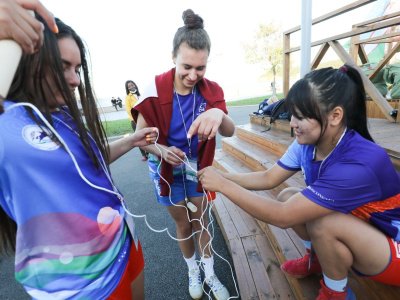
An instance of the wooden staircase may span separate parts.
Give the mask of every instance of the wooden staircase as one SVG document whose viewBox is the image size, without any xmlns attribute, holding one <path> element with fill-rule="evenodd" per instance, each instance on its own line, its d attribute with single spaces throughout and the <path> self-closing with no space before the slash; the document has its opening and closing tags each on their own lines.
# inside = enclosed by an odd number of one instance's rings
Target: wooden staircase
<svg viewBox="0 0 400 300">
<path fill-rule="evenodd" d="M 286 277 L 279 267 L 284 261 L 302 256 L 305 251 L 303 244 L 291 228 L 284 230 L 255 219 L 230 201 L 223 194 L 218 194 L 217 199 L 214 203 L 213 210 L 232 256 L 241 299 L 315 299 L 318 293 L 320 276 L 315 275 L 304 279 L 297 279 Z M 222 139 L 222 149 L 217 150 L 214 161 L 214 166 L 226 172 L 247 172 L 264 170 L 270 168 L 285 151 L 293 140 L 290 133 L 289 121 L 277 120 L 270 129 L 269 117 L 263 116 L 250 115 L 250 124 L 236 126 L 235 136 Z M 377 300 L 385 299 L 389 300 L 400 299 L 400 288 L 387 286 L 350 274 L 349 282 L 358 299 L 366 299 Z M 301 174 L 297 174 L 273 190 L 256 192 L 261 195 L 276 197 L 281 190 L 287 187 L 304 187 L 305 183 Z"/>
</svg>

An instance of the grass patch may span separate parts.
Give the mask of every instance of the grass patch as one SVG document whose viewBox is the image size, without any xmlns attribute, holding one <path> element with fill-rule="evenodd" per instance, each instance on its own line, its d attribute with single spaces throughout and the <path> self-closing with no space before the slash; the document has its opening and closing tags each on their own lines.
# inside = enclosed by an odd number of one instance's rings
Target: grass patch
<svg viewBox="0 0 400 300">
<path fill-rule="evenodd" d="M 106 121 L 102 122 L 104 128 L 106 132 L 107 137 L 109 137 L 127 134 L 128 133 L 132 133 L 132 128 L 130 122 L 130 120 L 126 119 L 121 119 L 123 120 Z"/>
<path fill-rule="evenodd" d="M 264 99 L 271 97 L 271 95 L 268 95 L 264 96 L 252 98 L 238 100 L 225 102 L 228 107 L 236 106 L 251 105 L 257 105 L 261 103 Z M 278 99 L 284 98 L 283 97 L 283 93 L 278 93 L 277 95 Z"/>
<path fill-rule="evenodd" d="M 103 126 L 105 129 L 107 137 L 118 136 L 123 135 L 128 133 L 132 133 L 132 130 L 130 122 L 127 117 L 127 119 L 118 120 L 110 121 L 106 121 L 102 122 Z M 263 100 L 270 97 L 272 95 L 263 96 L 259 97 L 244 99 L 233 101 L 225 102 L 228 107 L 248 105 L 257 105 Z M 284 95 L 280 93 L 276 95 L 280 100 Z"/>
</svg>

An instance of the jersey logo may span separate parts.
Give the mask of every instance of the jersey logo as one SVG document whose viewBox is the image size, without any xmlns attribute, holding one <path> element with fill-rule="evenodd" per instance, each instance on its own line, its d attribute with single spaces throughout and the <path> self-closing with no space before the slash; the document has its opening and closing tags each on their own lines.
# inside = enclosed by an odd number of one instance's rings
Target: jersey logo
<svg viewBox="0 0 400 300">
<path fill-rule="evenodd" d="M 52 151 L 57 149 L 61 146 L 59 144 L 55 142 L 49 137 L 51 133 L 48 129 L 39 127 L 38 125 L 26 125 L 22 130 L 22 135 L 24 139 L 27 143 L 35 148 L 46 151 Z"/>
</svg>

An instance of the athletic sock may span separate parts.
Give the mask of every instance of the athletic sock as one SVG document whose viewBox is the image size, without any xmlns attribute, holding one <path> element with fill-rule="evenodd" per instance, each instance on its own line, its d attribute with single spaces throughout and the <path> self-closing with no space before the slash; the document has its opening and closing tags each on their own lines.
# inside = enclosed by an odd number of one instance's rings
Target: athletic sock
<svg viewBox="0 0 400 300">
<path fill-rule="evenodd" d="M 311 241 L 303 240 L 302 241 L 304 245 L 307 250 L 311 250 L 312 245 Z"/>
<path fill-rule="evenodd" d="M 184 259 L 187 264 L 189 270 L 196 269 L 200 268 L 199 267 L 196 260 L 196 254 L 195 252 L 191 258 L 185 258 L 184 256 Z"/>
<path fill-rule="evenodd" d="M 344 291 L 347 285 L 348 279 L 347 277 L 341 280 L 335 280 L 331 279 L 324 274 L 323 275 L 325 286 L 334 291 L 341 292 L 343 292 Z"/>
</svg>

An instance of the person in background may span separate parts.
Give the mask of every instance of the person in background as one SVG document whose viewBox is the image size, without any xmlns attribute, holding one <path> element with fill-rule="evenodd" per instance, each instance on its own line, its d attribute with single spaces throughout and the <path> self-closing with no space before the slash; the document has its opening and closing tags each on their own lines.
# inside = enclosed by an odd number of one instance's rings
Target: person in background
<svg viewBox="0 0 400 300">
<path fill-rule="evenodd" d="M 139 240 L 135 233 L 132 219 L 125 210 L 123 197 L 116 188 L 109 172 L 109 164 L 133 148 L 154 143 L 157 135 L 157 128 L 147 128 L 109 144 L 99 118 L 93 92 L 91 87 L 85 47 L 81 39 L 71 27 L 57 19 L 58 35 L 54 35 L 45 24 L 43 34 L 43 45 L 33 54 L 23 54 L 7 98 L 4 103 L 5 111 L 0 117 L 0 248 L 4 251 L 15 251 L 15 277 L 33 299 L 144 299 L 143 256 Z M 85 119 L 84 121 L 73 92 L 78 89 Z"/>
<path fill-rule="evenodd" d="M 150 84 L 141 98 L 141 102 L 133 108 L 132 112 L 138 128 L 153 126 L 159 129 L 158 145 L 141 147 L 151 154 L 148 161 L 150 177 L 154 183 L 156 195 L 159 203 L 167 208 L 176 225 L 177 236 L 182 253 L 188 267 L 189 285 L 189 293 L 193 299 L 201 299 L 203 292 L 200 269 L 197 263 L 193 233 L 197 233 L 196 237 L 202 269 L 204 269 L 205 281 L 216 298 L 220 300 L 229 298 L 229 292 L 217 277 L 214 271 L 214 259 L 210 247 L 211 236 L 208 231 L 207 203 L 203 190 L 196 177 L 197 170 L 212 164 L 216 145 L 215 136 L 218 132 L 224 136 L 231 136 L 234 132 L 234 123 L 228 116 L 222 88 L 216 83 L 205 78 L 211 43 L 208 35 L 204 28 L 203 19 L 189 9 L 183 12 L 184 25 L 177 30 L 173 42 L 172 60 L 175 65 L 173 69 L 155 77 L 155 81 Z"/>
<path fill-rule="evenodd" d="M 303 241 L 307 251 L 305 257 L 287 261 L 281 265 L 281 270 L 291 277 L 300 278 L 322 272 L 321 288 L 317 300 L 355 299 L 355 295 L 349 287 L 347 278 L 350 267 L 360 275 L 383 283 L 400 286 L 400 181 L 395 169 L 386 151 L 374 142 L 368 130 L 366 110 L 366 96 L 361 77 L 356 69 L 346 64 L 338 69 L 326 68 L 312 71 L 293 85 L 286 98 L 293 114 L 290 124 L 294 131 L 296 138 L 287 151 L 271 169 L 265 171 L 244 174 L 232 173 L 219 173 L 211 167 L 198 171 L 199 180 L 207 190 L 221 192 L 233 202 L 258 219 L 281 228 L 293 228 Z M 306 185 L 305 189 L 289 188 L 277 195 L 279 200 L 262 197 L 248 190 L 259 190 L 272 189 L 299 171 L 303 172 Z"/>
<path fill-rule="evenodd" d="M 129 120 L 130 120 L 133 131 L 134 133 L 136 130 L 136 123 L 133 119 L 131 112 L 132 108 L 136 105 L 139 99 L 140 93 L 138 87 L 135 82 L 131 80 L 127 80 L 125 83 L 125 87 L 127 96 L 126 95 L 125 102 L 125 108 L 128 115 Z M 142 157 L 142 161 L 146 161 L 148 159 L 146 151 L 145 151 L 141 149 L 140 150 Z"/>
</svg>

